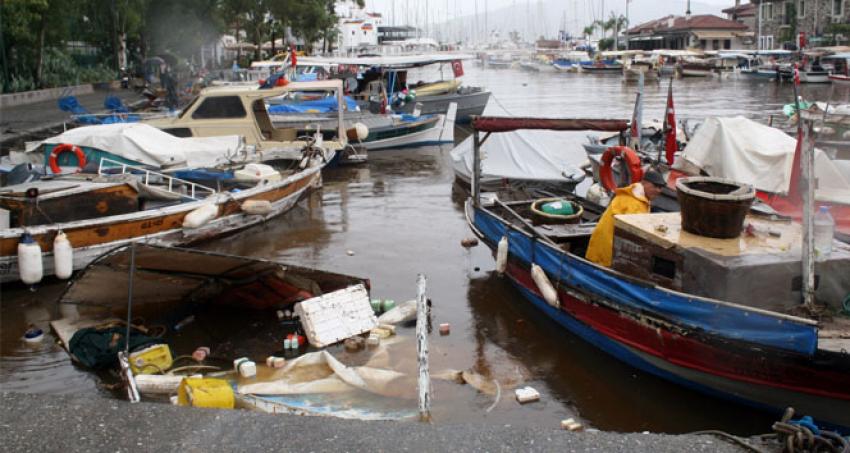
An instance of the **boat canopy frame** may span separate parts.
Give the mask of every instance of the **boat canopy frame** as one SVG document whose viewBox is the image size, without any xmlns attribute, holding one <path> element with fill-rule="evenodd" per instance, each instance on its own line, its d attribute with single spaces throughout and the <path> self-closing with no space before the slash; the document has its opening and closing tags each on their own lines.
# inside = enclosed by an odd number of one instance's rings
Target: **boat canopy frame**
<svg viewBox="0 0 850 453">
<path fill-rule="evenodd" d="M 618 119 L 592 119 L 558 118 L 511 117 L 489 116 L 472 116 L 471 125 L 473 132 L 473 171 L 471 183 L 474 207 L 480 207 L 481 147 L 490 135 L 495 132 L 508 132 L 520 130 L 587 131 L 615 132 L 622 133 L 630 128 L 630 120 Z M 483 138 L 479 133 L 485 132 Z"/>
</svg>

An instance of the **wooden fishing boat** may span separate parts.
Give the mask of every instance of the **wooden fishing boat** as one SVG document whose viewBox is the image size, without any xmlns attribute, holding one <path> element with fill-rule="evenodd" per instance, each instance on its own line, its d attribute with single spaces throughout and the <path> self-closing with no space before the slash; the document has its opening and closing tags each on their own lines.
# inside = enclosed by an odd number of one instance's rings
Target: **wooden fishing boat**
<svg viewBox="0 0 850 453">
<path fill-rule="evenodd" d="M 598 60 L 600 61 L 588 62 L 580 62 L 580 68 L 582 72 L 595 73 L 609 73 L 622 72 L 623 68 L 623 64 L 619 61 L 615 60 Z"/>
<path fill-rule="evenodd" d="M 711 62 L 704 60 L 690 59 L 692 60 L 685 60 L 680 63 L 677 68 L 678 72 L 681 77 L 708 77 L 712 75 L 715 67 Z"/>
<path fill-rule="evenodd" d="M 533 198 L 503 203 L 497 194 L 483 196 L 477 188 L 464 207 L 469 228 L 497 255 L 497 267 L 528 302 L 563 327 L 616 358 L 639 369 L 688 388 L 774 412 L 791 405 L 800 413 L 812 415 L 820 423 L 850 430 L 850 323 L 840 318 L 815 320 L 789 314 L 799 303 L 792 283 L 800 261 L 800 225 L 764 218 L 747 218 L 756 233 L 731 240 L 706 238 L 681 231 L 679 213 L 622 215 L 615 218 L 614 265 L 610 269 L 583 259 L 600 208 L 574 196 L 584 207 L 582 224 L 533 225 L 529 211 Z M 489 134 L 523 128 L 618 131 L 627 127 L 626 121 L 600 120 L 557 120 L 480 117 L 472 121 L 476 144 L 486 141 Z M 843 297 L 850 287 L 850 274 L 841 271 L 850 265 L 850 248 L 834 243 L 832 257 L 822 265 L 817 297 L 834 311 L 837 293 Z M 475 180 L 480 172 L 477 146 Z"/>
<path fill-rule="evenodd" d="M 326 155 L 305 155 L 308 166 L 302 169 L 272 171 L 248 180 L 219 181 L 220 188 L 216 189 L 142 167 L 102 159 L 97 173 L 66 175 L 0 188 L 0 207 L 11 211 L 11 228 L 0 230 L 0 283 L 20 279 L 19 258 L 19 243 L 30 237 L 38 245 L 41 265 L 45 276 L 54 274 L 54 239 L 63 231 L 72 248 L 72 266 L 75 270 L 83 267 L 105 251 L 130 242 L 140 242 L 165 245 L 187 245 L 215 238 L 265 221 L 287 212 L 307 191 L 321 183 L 321 170 L 334 155 L 334 150 L 328 150 Z M 246 167 L 247 173 L 260 172 L 271 168 L 264 165 L 259 167 Z"/>
</svg>

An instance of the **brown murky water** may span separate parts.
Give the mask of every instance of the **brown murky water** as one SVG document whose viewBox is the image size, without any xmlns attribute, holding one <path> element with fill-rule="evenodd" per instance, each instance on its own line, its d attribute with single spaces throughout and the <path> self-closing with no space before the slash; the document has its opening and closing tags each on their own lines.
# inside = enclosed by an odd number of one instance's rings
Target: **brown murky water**
<svg viewBox="0 0 850 453">
<path fill-rule="evenodd" d="M 509 385 L 514 382 L 535 387 L 542 394 L 542 402 L 519 406 L 508 389 L 499 404 L 488 413 L 494 398 L 466 386 L 440 382 L 435 385 L 433 411 L 436 422 L 471 422 L 555 426 L 562 418 L 577 416 L 594 427 L 604 430 L 682 432 L 716 428 L 743 434 L 769 431 L 771 416 L 674 386 L 623 364 L 568 333 L 531 308 L 507 282 L 493 275 L 493 258 L 486 248 L 463 249 L 459 242 L 470 235 L 462 215 L 462 195 L 454 191 L 448 146 L 371 153 L 367 166 L 328 170 L 324 188 L 280 219 L 205 245 L 206 249 L 291 262 L 371 278 L 373 297 L 407 300 L 414 297 L 417 273 L 428 276 L 428 295 L 433 301 L 433 323 L 451 322 L 450 336 L 431 335 L 432 369 L 472 370 Z M 0 288 L 0 390 L 45 393 L 110 394 L 99 386 L 100 378 L 74 366 L 49 333 L 44 343 L 30 348 L 19 339 L 29 322 L 46 328 L 49 320 L 60 317 L 54 302 L 64 284 L 43 284 L 35 294 L 15 284 Z M 465 83 L 485 85 L 495 93 L 486 113 L 539 116 L 630 117 L 635 87 L 622 85 L 619 77 L 569 74 L 529 74 L 512 70 L 482 70 L 468 64 Z M 674 82 L 678 118 L 702 119 L 707 115 L 742 115 L 764 121 L 792 99 L 790 86 L 761 81 L 707 79 Z M 232 358 L 245 353 L 259 359 L 279 349 L 272 314 L 200 313 L 195 322 L 173 339 L 183 352 L 203 343 Z M 644 119 L 662 117 L 667 88 L 658 84 L 646 86 Z M 408 342 L 396 346 L 395 359 L 410 367 L 415 359 L 412 326 L 399 329 Z M 574 155 L 577 165 L 585 159 L 580 145 L 586 134 L 564 132 L 564 152 Z M 803 87 L 804 98 L 829 96 L 829 87 Z"/>
</svg>

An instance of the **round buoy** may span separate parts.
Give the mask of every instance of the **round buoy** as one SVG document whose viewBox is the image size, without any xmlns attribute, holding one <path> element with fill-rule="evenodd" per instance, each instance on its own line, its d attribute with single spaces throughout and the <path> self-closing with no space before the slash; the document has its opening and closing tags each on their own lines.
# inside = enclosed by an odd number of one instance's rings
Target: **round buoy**
<svg viewBox="0 0 850 453">
<path fill-rule="evenodd" d="M 39 343 L 43 340 L 44 336 L 43 330 L 35 326 L 31 325 L 30 326 L 25 333 L 23 337 L 24 342 L 29 343 Z"/>
</svg>

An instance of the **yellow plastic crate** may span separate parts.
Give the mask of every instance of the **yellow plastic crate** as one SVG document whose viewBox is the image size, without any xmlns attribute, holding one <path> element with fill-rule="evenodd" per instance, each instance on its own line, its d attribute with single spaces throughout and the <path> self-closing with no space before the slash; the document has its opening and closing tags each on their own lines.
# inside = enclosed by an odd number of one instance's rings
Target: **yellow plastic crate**
<svg viewBox="0 0 850 453">
<path fill-rule="evenodd" d="M 129 360 L 132 371 L 136 374 L 157 374 L 171 368 L 173 362 L 170 347 L 166 344 L 157 344 L 129 354 Z"/>
<path fill-rule="evenodd" d="M 228 381 L 222 379 L 206 378 L 184 378 L 178 390 L 178 404 L 182 406 L 189 406 L 205 408 L 213 408 L 232 409 L 235 405 L 235 399 L 233 389 Z"/>
</svg>

